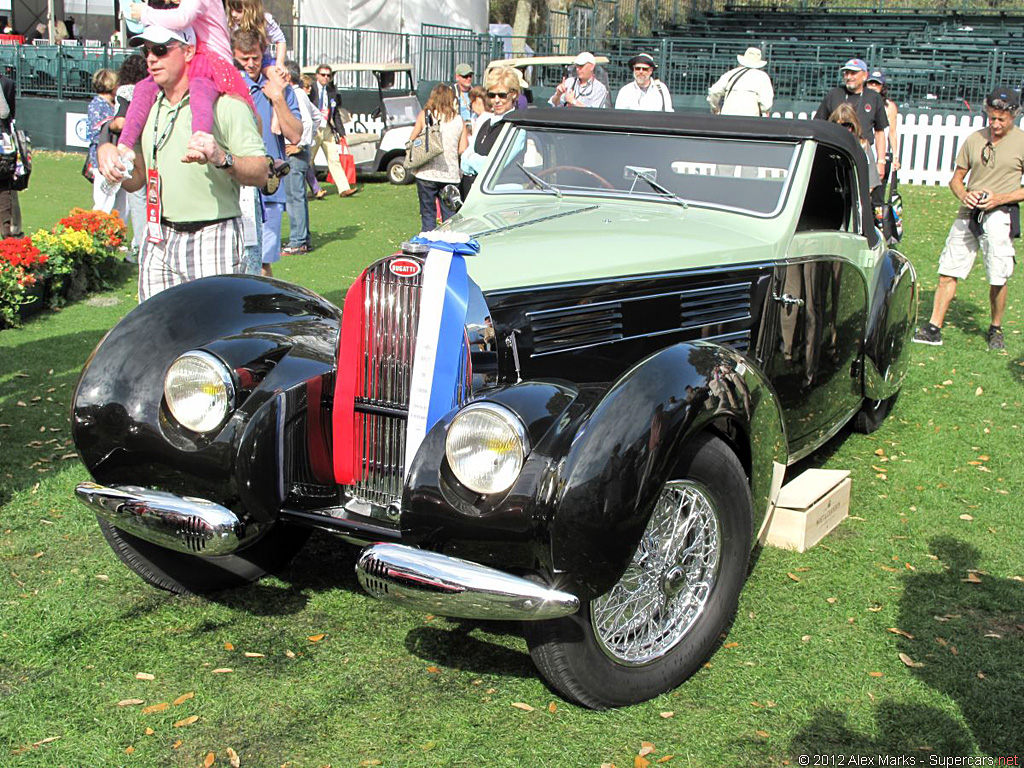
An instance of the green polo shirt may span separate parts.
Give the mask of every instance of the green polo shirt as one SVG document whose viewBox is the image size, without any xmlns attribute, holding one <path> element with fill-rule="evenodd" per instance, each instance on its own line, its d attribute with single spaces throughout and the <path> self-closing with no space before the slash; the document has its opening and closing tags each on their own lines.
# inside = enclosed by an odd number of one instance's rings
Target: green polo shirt
<svg viewBox="0 0 1024 768">
<path fill-rule="evenodd" d="M 178 223 L 214 220 L 240 216 L 239 195 L 240 187 L 227 171 L 205 164 L 181 162 L 192 134 L 192 115 L 186 94 L 175 116 L 176 106 L 159 97 L 146 122 L 141 139 L 141 147 L 147 168 L 157 168 L 161 178 L 162 217 Z M 241 99 L 225 96 L 215 102 L 213 135 L 218 145 L 237 157 L 264 156 L 266 152 L 251 109 Z M 173 117 L 173 125 L 154 157 L 154 125 L 162 136 Z"/>
</svg>

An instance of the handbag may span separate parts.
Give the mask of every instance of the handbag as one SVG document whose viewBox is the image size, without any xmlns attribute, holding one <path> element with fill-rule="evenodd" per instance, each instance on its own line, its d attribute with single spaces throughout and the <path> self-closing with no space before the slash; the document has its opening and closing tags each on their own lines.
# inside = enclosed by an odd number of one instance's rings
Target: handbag
<svg viewBox="0 0 1024 768">
<path fill-rule="evenodd" d="M 888 197 L 883 207 L 882 218 L 882 229 L 886 242 L 891 245 L 898 243 L 902 240 L 903 230 L 902 212 L 903 208 L 902 198 L 898 191 L 898 182 L 895 170 L 892 174 Z"/>
<path fill-rule="evenodd" d="M 95 168 L 90 158 L 87 153 L 81 171 L 82 175 L 88 182 L 93 183 L 95 175 Z"/>
<path fill-rule="evenodd" d="M 343 137 L 339 137 L 338 144 L 338 160 L 341 167 L 345 174 L 347 182 L 351 186 L 356 184 L 356 171 L 354 157 L 348 147 L 347 140 Z"/>
<path fill-rule="evenodd" d="M 435 123 L 429 114 L 425 119 L 425 130 L 415 139 L 406 144 L 406 166 L 410 171 L 421 167 L 434 158 L 443 153 L 443 144 L 440 124 Z"/>
</svg>

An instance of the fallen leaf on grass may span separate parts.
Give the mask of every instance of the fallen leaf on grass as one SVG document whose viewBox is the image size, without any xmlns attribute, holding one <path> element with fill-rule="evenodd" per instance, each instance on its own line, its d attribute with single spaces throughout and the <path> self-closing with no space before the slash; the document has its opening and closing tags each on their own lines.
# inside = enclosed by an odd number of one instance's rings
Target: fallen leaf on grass
<svg viewBox="0 0 1024 768">
<path fill-rule="evenodd" d="M 770 734 L 766 731 L 762 730 L 756 730 L 755 733 L 758 736 L 762 738 L 769 738 Z"/>
<path fill-rule="evenodd" d="M 969 521 L 973 521 L 974 519 L 973 515 L 968 514 L 964 513 L 966 514 L 961 514 L 959 517 L 960 520 Z"/>
<path fill-rule="evenodd" d="M 802 642 L 808 642 L 812 639 L 810 635 L 805 635 L 801 637 Z"/>
<path fill-rule="evenodd" d="M 634 761 L 633 762 L 634 768 L 646 768 L 650 765 L 650 761 L 644 757 L 639 755 L 634 757 Z"/>
<path fill-rule="evenodd" d="M 188 692 L 183 694 L 174 700 L 173 703 L 176 706 L 181 704 L 188 700 L 194 698 L 195 694 L 194 692 Z"/>
<path fill-rule="evenodd" d="M 440 669 L 436 666 L 428 666 L 425 670 L 429 673 L 435 674 L 440 672 Z"/>
<path fill-rule="evenodd" d="M 976 574 L 972 572 L 968 572 L 965 578 L 960 580 L 963 582 L 976 584 L 981 583 L 981 579 Z"/>
<path fill-rule="evenodd" d="M 871 612 L 879 612 L 883 610 L 883 606 L 881 605 L 874 605 L 868 607 L 867 610 Z"/>
<path fill-rule="evenodd" d="M 535 711 L 533 707 L 525 703 L 519 702 L 512 702 L 511 706 L 526 712 L 530 712 Z"/>
<path fill-rule="evenodd" d="M 914 635 L 901 629 L 895 627 L 887 628 L 887 631 L 904 637 L 911 640 L 916 639 Z"/>
<path fill-rule="evenodd" d="M 800 577 L 799 577 L 792 573 L 787 573 L 788 577 L 795 582 L 799 582 L 801 581 Z"/>
<path fill-rule="evenodd" d="M 256 652 L 245 652 L 243 656 L 250 658 L 261 658 L 265 657 L 265 654 Z"/>
<path fill-rule="evenodd" d="M 129 746 L 124 750 L 125 754 L 130 755 L 134 753 L 135 749 L 133 746 Z"/>
<path fill-rule="evenodd" d="M 163 711 L 167 709 L 169 705 L 165 702 L 146 707 L 141 710 L 143 715 L 150 714 Z"/>
<path fill-rule="evenodd" d="M 671 755 L 666 755 L 660 758 L 655 762 L 657 763 L 665 763 L 673 759 L 674 755 L 669 754 Z"/>
<path fill-rule="evenodd" d="M 144 731 L 145 735 L 154 735 L 155 733 L 154 729 L 150 727 L 146 727 Z"/>
<path fill-rule="evenodd" d="M 723 645 L 723 648 L 728 649 L 739 647 L 739 643 L 737 642 L 728 642 Z"/>
<path fill-rule="evenodd" d="M 557 706 L 556 702 L 552 701 L 553 702 L 550 702 L 547 708 L 549 712 L 549 713 L 554 714 L 557 710 Z"/>
<path fill-rule="evenodd" d="M 364 760 L 358 765 L 363 766 L 374 766 L 381 765 L 382 761 L 378 759 L 374 758 L 372 759 Z"/>
<path fill-rule="evenodd" d="M 135 678 L 139 680 L 155 680 L 155 676 L 153 674 L 142 672 L 136 672 Z"/>
<path fill-rule="evenodd" d="M 285 653 L 286 657 L 290 658 L 294 658 L 297 656 L 296 655 L 293 651 L 286 649 L 284 653 Z"/>
<path fill-rule="evenodd" d="M 654 743 L 646 741 L 641 741 L 641 748 L 638 754 L 641 758 L 656 751 L 656 748 Z"/>
<path fill-rule="evenodd" d="M 234 669 L 228 668 L 218 668 L 211 671 L 214 674 L 232 673 Z"/>
<path fill-rule="evenodd" d="M 665 711 L 658 714 L 664 719 L 668 719 L 673 717 L 674 715 L 674 711 Z"/>
<path fill-rule="evenodd" d="M 903 663 L 908 667 L 915 668 L 920 668 L 926 665 L 921 662 L 914 661 L 910 656 L 904 653 L 899 653 L 898 656 Z"/>
<path fill-rule="evenodd" d="M 830 598 L 826 598 L 826 602 L 830 604 L 835 604 L 838 600 L 838 598 L 834 597 L 828 597 Z"/>
<path fill-rule="evenodd" d="M 986 675 L 981 671 L 978 671 L 977 674 L 978 679 L 985 679 Z"/>
<path fill-rule="evenodd" d="M 173 724 L 173 727 L 177 728 L 190 726 L 199 720 L 199 716 L 193 715 L 178 721 Z"/>
<path fill-rule="evenodd" d="M 229 760 L 229 765 L 233 768 L 240 768 L 240 759 L 237 753 L 231 747 L 227 747 L 225 750 Z"/>
<path fill-rule="evenodd" d="M 183 744 L 183 740 L 177 739 L 172 745 L 172 749 L 177 749 Z"/>
<path fill-rule="evenodd" d="M 143 704 L 145 700 L 139 699 L 125 699 L 117 702 L 117 706 L 121 707 L 126 706 L 136 705 Z"/>
<path fill-rule="evenodd" d="M 874 451 L 874 454 L 880 456 L 884 456 L 885 452 L 883 448 L 879 448 Z"/>
<path fill-rule="evenodd" d="M 899 569 L 884 565 L 880 565 L 879 567 L 883 570 L 889 572 L 898 572 Z"/>
<path fill-rule="evenodd" d="M 982 395 L 984 390 L 980 385 L 975 391 L 975 395 L 978 396 Z"/>
<path fill-rule="evenodd" d="M 205 768 L 211 768 L 215 760 L 215 753 L 211 751 L 207 753 L 202 764 Z"/>
<path fill-rule="evenodd" d="M 310 642 L 315 643 L 319 642 L 324 639 L 326 633 L 322 633 L 310 636 L 307 638 Z"/>
<path fill-rule="evenodd" d="M 234 648 L 233 644 L 229 642 L 225 642 L 223 646 L 225 650 L 230 651 L 234 650 Z"/>
<path fill-rule="evenodd" d="M 884 673 L 877 671 L 873 671 L 868 673 L 871 677 L 879 678 L 883 676 L 885 674 Z"/>
</svg>

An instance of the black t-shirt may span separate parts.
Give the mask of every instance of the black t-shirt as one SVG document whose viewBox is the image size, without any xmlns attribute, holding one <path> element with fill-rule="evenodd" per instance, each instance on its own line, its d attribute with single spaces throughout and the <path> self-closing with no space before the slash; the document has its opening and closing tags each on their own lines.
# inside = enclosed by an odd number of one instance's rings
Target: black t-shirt
<svg viewBox="0 0 1024 768">
<path fill-rule="evenodd" d="M 861 94 L 850 93 L 845 87 L 839 86 L 828 91 L 813 118 L 826 120 L 840 104 L 849 103 L 855 108 L 864 138 L 874 146 L 874 131 L 882 131 L 889 126 L 884 104 L 884 100 L 878 92 L 865 87 Z"/>
</svg>

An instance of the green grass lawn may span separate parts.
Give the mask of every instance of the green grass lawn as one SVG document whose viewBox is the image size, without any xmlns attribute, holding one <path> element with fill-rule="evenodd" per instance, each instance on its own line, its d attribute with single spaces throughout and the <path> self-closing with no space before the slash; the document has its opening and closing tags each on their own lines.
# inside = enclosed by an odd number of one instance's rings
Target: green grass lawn
<svg viewBox="0 0 1024 768">
<path fill-rule="evenodd" d="M 597 714 L 565 703 L 543 685 L 514 626 L 452 621 L 395 609 L 362 593 L 353 572 L 356 549 L 317 535 L 284 575 L 210 599 L 174 597 L 146 585 L 117 560 L 71 489 L 88 478 L 70 446 L 69 397 L 82 364 L 102 335 L 134 305 L 134 278 L 127 268 L 118 288 L 0 335 L 0 766 L 197 766 L 213 751 L 217 765 L 228 765 L 230 747 L 246 766 L 400 765 L 565 766 L 633 765 L 644 741 L 655 747 L 644 759 L 688 766 L 797 766 L 800 754 L 912 754 L 922 766 L 941 756 L 1024 753 L 1024 558 L 1020 542 L 1024 351 L 1020 274 L 1011 283 L 1004 354 L 986 351 L 987 289 L 980 267 L 961 286 L 940 348 L 913 345 L 911 372 L 891 417 L 873 436 L 842 434 L 800 465 L 852 470 L 851 518 L 805 555 L 767 548 L 759 552 L 727 642 L 695 677 L 672 693 L 628 709 Z M 337 301 L 365 263 L 387 254 L 419 227 L 415 189 L 371 182 L 354 198 L 310 203 L 316 252 L 284 258 L 274 272 Z M 930 308 L 936 259 L 955 208 L 947 189 L 918 187 L 905 190 L 906 251 L 919 270 L 923 314 Z M 51 224 L 73 205 L 89 205 L 89 188 L 78 175 L 81 157 L 39 153 L 30 191 L 22 195 L 26 231 Z"/>
</svg>

